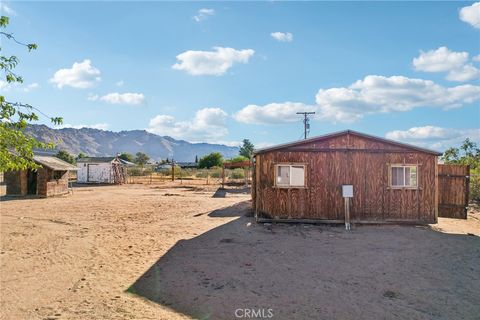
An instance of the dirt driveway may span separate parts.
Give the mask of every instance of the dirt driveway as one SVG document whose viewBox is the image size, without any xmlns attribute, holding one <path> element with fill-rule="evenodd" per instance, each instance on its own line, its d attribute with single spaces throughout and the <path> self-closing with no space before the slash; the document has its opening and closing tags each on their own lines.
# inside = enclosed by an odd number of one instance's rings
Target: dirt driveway
<svg viewBox="0 0 480 320">
<path fill-rule="evenodd" d="M 247 319 L 246 314 L 283 319 L 480 319 L 480 214 L 471 214 L 468 221 L 442 220 L 434 227 L 358 226 L 348 233 L 340 227 L 298 225 L 257 225 L 246 215 L 249 210 L 248 195 L 240 191 L 216 192 L 215 186 L 199 186 L 187 187 L 176 184 L 164 186 L 133 185 L 77 188 L 72 196 L 58 198 L 3 201 L 1 205 L 1 319 Z"/>
</svg>

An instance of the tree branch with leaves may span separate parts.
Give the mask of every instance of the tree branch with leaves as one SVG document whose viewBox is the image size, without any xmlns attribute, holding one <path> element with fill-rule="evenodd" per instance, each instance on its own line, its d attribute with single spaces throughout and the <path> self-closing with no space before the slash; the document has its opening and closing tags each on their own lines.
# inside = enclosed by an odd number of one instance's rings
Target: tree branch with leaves
<svg viewBox="0 0 480 320">
<path fill-rule="evenodd" d="M 8 101 L 4 95 L 0 93 L 0 172 L 12 170 L 35 169 L 39 167 L 33 160 L 34 153 L 34 149 L 48 149 L 54 147 L 53 143 L 43 143 L 32 137 L 25 134 L 24 130 L 29 123 L 39 120 L 38 113 L 49 119 L 53 124 L 57 125 L 63 123 L 62 117 L 50 117 L 37 108 L 27 103 Z M 0 69 L 3 73 L 6 84 L 23 83 L 23 78 L 15 73 L 14 70 L 19 64 L 19 60 L 15 55 L 8 56 L 4 55 L 0 46 Z M 13 34 L 4 31 L 0 31 L 0 36 L 12 41 L 22 47 L 24 47 L 30 52 L 38 48 L 37 44 L 20 42 L 15 38 Z M 0 16 L 0 30 L 6 29 L 9 23 L 9 18 L 5 16 Z"/>
</svg>

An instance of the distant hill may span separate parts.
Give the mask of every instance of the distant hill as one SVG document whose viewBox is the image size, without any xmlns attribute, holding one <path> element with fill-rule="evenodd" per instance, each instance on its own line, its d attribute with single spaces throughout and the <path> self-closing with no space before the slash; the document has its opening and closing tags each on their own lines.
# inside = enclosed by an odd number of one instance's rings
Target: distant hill
<svg viewBox="0 0 480 320">
<path fill-rule="evenodd" d="M 149 155 L 153 160 L 157 160 L 174 157 L 176 161 L 194 161 L 196 156 L 201 157 L 212 152 L 220 152 L 224 157 L 229 158 L 238 155 L 239 148 L 219 144 L 199 143 L 192 143 L 182 140 L 177 140 L 167 136 L 161 136 L 150 133 L 144 130 L 137 130 L 116 132 L 87 128 L 75 129 L 71 128 L 53 129 L 44 125 L 29 125 L 25 132 L 43 142 L 54 142 L 58 149 L 63 149 L 75 155 L 82 152 L 90 156 L 112 156 L 118 153 L 126 152 L 134 154 L 137 152 L 143 152 Z"/>
</svg>

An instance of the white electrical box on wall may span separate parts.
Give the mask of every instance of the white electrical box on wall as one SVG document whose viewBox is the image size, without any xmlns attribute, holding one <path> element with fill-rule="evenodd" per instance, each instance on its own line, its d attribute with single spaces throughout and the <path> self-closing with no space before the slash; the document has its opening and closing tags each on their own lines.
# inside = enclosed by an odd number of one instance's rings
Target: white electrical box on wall
<svg viewBox="0 0 480 320">
<path fill-rule="evenodd" d="M 342 196 L 345 198 L 352 198 L 353 196 L 353 185 L 342 185 Z"/>
</svg>

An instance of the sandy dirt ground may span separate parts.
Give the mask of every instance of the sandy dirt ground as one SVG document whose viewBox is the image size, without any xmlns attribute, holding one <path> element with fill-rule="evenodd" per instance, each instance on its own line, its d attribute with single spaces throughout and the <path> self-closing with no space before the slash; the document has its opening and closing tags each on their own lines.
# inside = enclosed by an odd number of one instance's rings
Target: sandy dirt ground
<svg viewBox="0 0 480 320">
<path fill-rule="evenodd" d="M 436 226 L 355 226 L 349 233 L 339 226 L 255 224 L 249 216 L 249 195 L 237 190 L 218 192 L 215 186 L 188 186 L 176 184 L 165 185 L 88 186 L 75 189 L 74 194 L 56 198 L 1 201 L 1 244 L 0 319 L 245 319 L 249 318 L 294 319 L 480 319 L 480 213 L 471 211 L 468 220 L 441 219 Z"/>
</svg>

